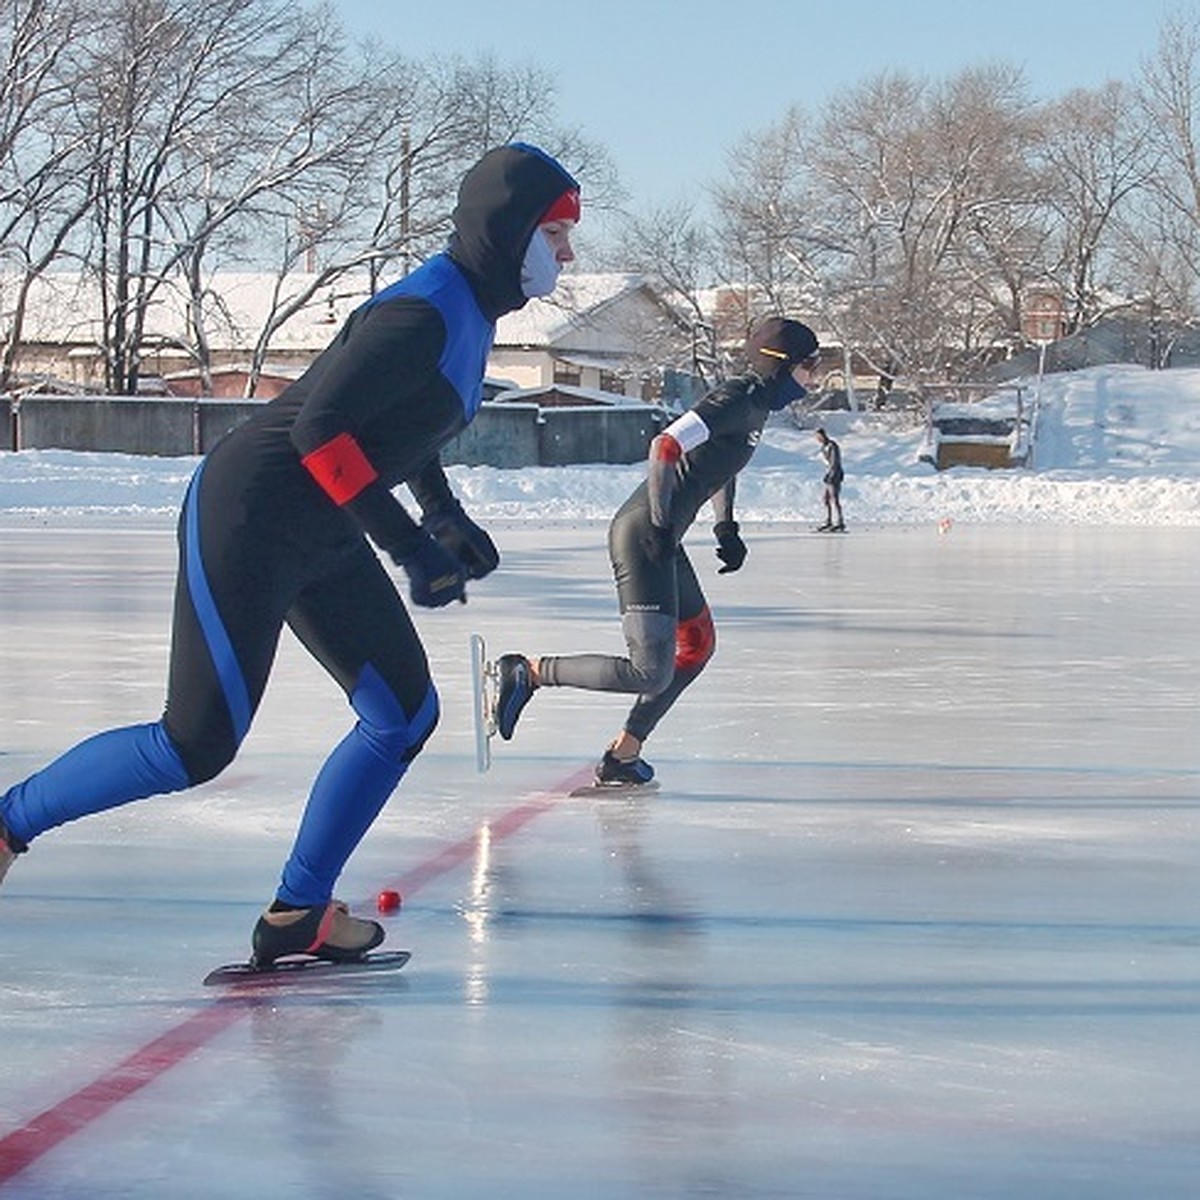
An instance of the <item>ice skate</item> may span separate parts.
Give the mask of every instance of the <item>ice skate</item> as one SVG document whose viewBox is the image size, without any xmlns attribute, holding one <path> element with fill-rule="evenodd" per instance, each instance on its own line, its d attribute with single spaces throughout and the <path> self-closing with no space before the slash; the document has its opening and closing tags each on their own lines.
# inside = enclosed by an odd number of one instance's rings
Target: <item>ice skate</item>
<svg viewBox="0 0 1200 1200">
<path fill-rule="evenodd" d="M 634 793 L 653 792 L 659 790 L 659 782 L 654 777 L 654 768 L 639 756 L 629 761 L 618 759 L 610 749 L 606 750 L 600 762 L 596 765 L 592 779 L 587 783 L 572 790 L 569 794 L 573 797 L 593 796 L 599 793 L 626 795 Z"/>
<path fill-rule="evenodd" d="M 251 965 L 258 969 L 266 968 L 284 956 L 305 955 L 337 962 L 347 962 L 360 959 L 383 941 L 386 932 L 377 922 L 350 916 L 347 904 L 334 900 L 326 906 L 277 912 L 267 911 L 260 918 L 253 932 Z"/>
<path fill-rule="evenodd" d="M 605 753 L 596 768 L 595 777 L 597 786 L 622 788 L 645 787 L 654 781 L 654 768 L 639 756 L 629 761 L 618 759 L 609 748 Z"/>
<path fill-rule="evenodd" d="M 497 731 L 504 740 L 511 740 L 516 724 L 521 712 L 532 696 L 535 689 L 531 666 L 528 659 L 519 654 L 504 654 L 497 660 L 496 665 L 499 681 L 495 718 Z"/>
</svg>

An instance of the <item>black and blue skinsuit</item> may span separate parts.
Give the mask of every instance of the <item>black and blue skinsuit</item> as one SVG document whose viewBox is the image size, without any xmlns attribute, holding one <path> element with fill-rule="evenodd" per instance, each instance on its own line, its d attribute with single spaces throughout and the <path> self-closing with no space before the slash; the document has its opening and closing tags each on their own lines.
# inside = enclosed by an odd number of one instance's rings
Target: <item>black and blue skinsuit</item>
<svg viewBox="0 0 1200 1200">
<path fill-rule="evenodd" d="M 438 722 L 439 704 L 425 653 L 404 602 L 371 543 L 407 569 L 415 602 L 435 606 L 461 597 L 465 577 L 481 577 L 498 561 L 489 538 L 462 514 L 439 463 L 439 450 L 475 417 L 497 318 L 522 306 L 521 262 L 540 219 L 556 198 L 578 186 L 560 164 L 534 147 L 514 143 L 490 152 L 462 178 L 448 249 L 359 307 L 302 377 L 219 443 L 201 463 L 189 487 L 178 526 L 179 560 L 166 706 L 160 720 L 103 732 L 81 743 L 0 797 L 0 817 L 12 843 L 26 845 L 49 828 L 144 797 L 188 788 L 214 777 L 234 759 L 261 699 L 285 624 L 344 690 L 357 720 L 319 770 L 276 896 L 290 906 L 327 903 L 342 868 Z M 391 490 L 406 482 L 424 514 L 416 523 Z"/>
</svg>

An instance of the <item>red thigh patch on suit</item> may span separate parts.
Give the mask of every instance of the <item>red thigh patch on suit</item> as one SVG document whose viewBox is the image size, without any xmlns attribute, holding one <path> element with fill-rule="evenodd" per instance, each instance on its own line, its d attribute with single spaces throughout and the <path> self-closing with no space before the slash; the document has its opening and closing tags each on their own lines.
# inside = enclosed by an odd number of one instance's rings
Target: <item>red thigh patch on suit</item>
<svg viewBox="0 0 1200 1200">
<path fill-rule="evenodd" d="M 705 606 L 695 617 L 678 622 L 676 632 L 676 650 L 675 665 L 677 669 L 702 666 L 713 654 L 715 647 L 715 630 L 709 608 Z"/>
</svg>

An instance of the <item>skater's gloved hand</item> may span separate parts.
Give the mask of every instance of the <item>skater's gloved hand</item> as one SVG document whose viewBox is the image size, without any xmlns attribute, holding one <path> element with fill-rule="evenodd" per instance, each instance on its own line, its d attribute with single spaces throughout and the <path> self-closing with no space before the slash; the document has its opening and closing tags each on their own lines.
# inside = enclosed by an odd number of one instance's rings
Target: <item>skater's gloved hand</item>
<svg viewBox="0 0 1200 1200">
<path fill-rule="evenodd" d="M 721 574 L 737 571 L 743 564 L 747 555 L 747 548 L 739 532 L 739 524 L 735 521 L 723 521 L 714 525 L 713 531 L 718 543 L 715 556 L 724 564 L 717 572 Z"/>
<path fill-rule="evenodd" d="M 414 604 L 431 608 L 442 607 L 456 600 L 466 603 L 465 584 L 466 576 L 461 563 L 437 541 L 427 534 L 423 534 L 396 560 L 409 576 L 411 597 Z"/>
<path fill-rule="evenodd" d="M 459 561 L 468 579 L 480 579 L 492 572 L 499 565 L 500 557 L 496 546 L 488 534 L 468 517 L 460 505 L 456 501 L 450 506 L 445 506 L 425 514 L 420 524 L 439 544 Z"/>
<path fill-rule="evenodd" d="M 668 561 L 676 554 L 676 544 L 673 530 L 668 527 L 660 527 L 648 523 L 641 537 L 642 547 L 648 559 L 653 563 L 660 563 Z"/>
</svg>

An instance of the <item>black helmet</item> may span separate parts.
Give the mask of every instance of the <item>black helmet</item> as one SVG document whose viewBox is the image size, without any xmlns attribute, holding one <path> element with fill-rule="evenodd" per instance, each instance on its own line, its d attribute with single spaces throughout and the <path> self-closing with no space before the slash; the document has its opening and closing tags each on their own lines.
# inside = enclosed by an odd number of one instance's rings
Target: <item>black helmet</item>
<svg viewBox="0 0 1200 1200">
<path fill-rule="evenodd" d="M 762 320 L 753 329 L 746 341 L 745 352 L 750 367 L 767 380 L 784 370 L 788 370 L 806 360 L 815 358 L 819 350 L 818 338 L 808 326 L 798 321 L 773 315 Z"/>
</svg>

